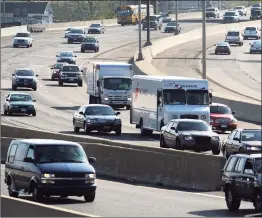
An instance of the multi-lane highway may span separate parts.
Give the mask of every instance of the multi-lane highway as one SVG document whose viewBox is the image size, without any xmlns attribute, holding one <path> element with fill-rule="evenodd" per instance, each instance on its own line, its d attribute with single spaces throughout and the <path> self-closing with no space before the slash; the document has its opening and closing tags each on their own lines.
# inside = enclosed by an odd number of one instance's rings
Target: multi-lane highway
<svg viewBox="0 0 262 218">
<path fill-rule="evenodd" d="M 72 50 L 78 55 L 77 59 L 77 63 L 83 67 L 86 67 L 88 61 L 98 55 L 93 53 L 80 53 L 80 44 L 67 44 L 63 36 L 63 31 L 58 31 L 54 32 L 46 32 L 33 35 L 34 43 L 32 48 L 25 48 L 15 49 L 11 47 L 12 42 L 12 38 L 3 40 L 2 45 L 2 68 L 1 83 L 2 93 L 1 104 L 3 104 L 4 96 L 11 92 L 11 75 L 16 67 L 30 67 L 39 75 L 38 88 L 37 92 L 31 91 L 25 91 L 30 93 L 36 101 L 37 117 L 19 116 L 13 116 L 11 117 L 2 115 L 2 123 L 6 123 L 14 125 L 24 126 L 57 132 L 73 134 L 72 119 L 73 113 L 81 105 L 88 103 L 88 96 L 86 93 L 86 86 L 80 87 L 70 85 L 61 87 L 58 86 L 58 82 L 50 80 L 51 76 L 50 65 L 54 64 L 56 60 L 56 54 L 61 51 L 66 50 Z M 135 44 L 138 40 L 138 30 L 137 26 L 127 26 L 123 27 L 108 27 L 105 34 L 96 36 L 100 39 L 100 57 L 96 57 L 96 60 L 112 61 L 116 59 L 120 61 L 128 61 L 134 54 L 137 49 Z M 139 130 L 135 129 L 129 122 L 129 111 L 121 110 L 121 116 L 123 123 L 123 133 L 120 137 L 115 135 L 107 136 L 95 133 L 90 135 L 124 141 L 133 141 L 131 143 L 149 146 L 159 146 L 159 138 L 157 135 L 150 138 L 140 137 Z M 182 26 L 182 32 L 193 30 L 195 28 L 199 28 L 201 24 L 192 23 L 188 24 L 184 23 Z M 170 36 L 170 34 L 152 30 L 151 35 L 152 39 L 161 37 Z M 146 31 L 143 31 L 143 39 L 146 39 Z M 123 45 L 122 49 L 115 49 Z M 80 133 L 83 137 L 84 133 Z"/>
<path fill-rule="evenodd" d="M 209 193 L 191 192 L 187 192 L 142 186 L 138 184 L 136 185 L 129 184 L 118 182 L 107 181 L 98 179 L 97 182 L 98 187 L 95 201 L 92 203 L 85 203 L 82 197 L 71 197 L 67 199 L 52 198 L 44 203 L 47 204 L 89 214 L 106 217 L 179 217 L 197 217 L 201 216 L 206 217 L 237 217 L 252 216 L 255 212 L 251 203 L 243 202 L 242 201 L 240 210 L 238 212 L 230 213 L 227 209 L 223 194 L 222 192 Z M 8 195 L 8 193 L 4 183 L 1 180 L 1 194 Z M 4 178 L 4 166 L 1 164 L 1 177 Z M 28 195 L 26 199 L 31 200 Z"/>
</svg>

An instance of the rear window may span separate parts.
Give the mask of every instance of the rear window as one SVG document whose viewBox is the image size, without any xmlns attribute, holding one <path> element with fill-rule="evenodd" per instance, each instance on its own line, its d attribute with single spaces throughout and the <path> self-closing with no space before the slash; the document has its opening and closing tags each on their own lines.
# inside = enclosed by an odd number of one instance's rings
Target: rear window
<svg viewBox="0 0 262 218">
<path fill-rule="evenodd" d="M 205 10 L 209 12 L 214 12 L 215 10 L 215 8 L 209 8 Z"/>
<path fill-rule="evenodd" d="M 234 12 L 226 12 L 224 16 L 235 16 L 236 13 Z"/>
<path fill-rule="evenodd" d="M 246 30 L 251 31 L 256 31 L 256 27 L 246 27 L 245 31 Z"/>
<path fill-rule="evenodd" d="M 29 33 L 18 33 L 17 32 L 16 37 L 29 37 L 30 36 Z"/>
<path fill-rule="evenodd" d="M 78 66 L 63 66 L 63 71 L 66 72 L 79 72 L 80 71 Z"/>
<path fill-rule="evenodd" d="M 239 36 L 240 34 L 240 33 L 236 31 L 232 32 L 234 31 L 230 32 L 229 33 L 228 31 L 227 36 Z"/>
</svg>

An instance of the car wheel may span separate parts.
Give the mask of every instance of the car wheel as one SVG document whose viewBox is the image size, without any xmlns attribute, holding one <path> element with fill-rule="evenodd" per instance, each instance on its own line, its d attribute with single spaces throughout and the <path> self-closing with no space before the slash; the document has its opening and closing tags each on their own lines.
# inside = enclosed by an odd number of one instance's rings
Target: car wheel
<svg viewBox="0 0 262 218">
<path fill-rule="evenodd" d="M 215 155 L 219 155 L 220 153 L 220 147 L 218 146 L 217 148 L 213 149 L 212 150 L 212 154 Z"/>
<path fill-rule="evenodd" d="M 10 178 L 9 177 L 8 186 L 7 184 L 8 193 L 10 197 L 15 197 L 16 199 L 19 195 L 19 193 L 15 191 L 14 192 L 15 186 L 12 179 Z"/>
<path fill-rule="evenodd" d="M 12 115 L 12 111 L 11 113 L 9 109 L 8 111 L 8 115 L 11 116 Z"/>
<path fill-rule="evenodd" d="M 250 54 L 253 54 L 252 50 L 251 52 L 250 50 Z"/>
<path fill-rule="evenodd" d="M 12 85 L 12 90 L 17 90 L 17 87 L 14 85 Z"/>
<path fill-rule="evenodd" d="M 231 211 L 237 211 L 239 209 L 241 202 L 241 200 L 237 199 L 235 194 L 233 190 L 229 187 L 228 187 L 225 192 L 225 197 L 227 206 L 230 212 Z"/>
<path fill-rule="evenodd" d="M 81 87 L 83 86 L 83 82 L 81 80 L 79 83 L 78 81 L 78 86 Z"/>
<path fill-rule="evenodd" d="M 81 53 L 84 53 L 85 51 L 86 50 L 82 50 L 81 48 Z"/>
<path fill-rule="evenodd" d="M 30 48 L 30 45 L 27 45 L 27 48 Z"/>
<path fill-rule="evenodd" d="M 33 111 L 32 116 L 36 116 L 36 112 L 34 112 Z"/>
<path fill-rule="evenodd" d="M 74 131 L 75 133 L 79 133 L 80 129 L 79 127 L 74 126 Z"/>
<path fill-rule="evenodd" d="M 96 192 L 95 191 L 89 194 L 85 195 L 84 196 L 85 202 L 93 202 L 95 199 L 95 194 Z"/>
<path fill-rule="evenodd" d="M 90 131 L 87 127 L 86 123 L 84 123 L 84 130 L 85 134 L 88 134 Z"/>
<path fill-rule="evenodd" d="M 219 52 L 215 52 L 216 56 L 218 53 Z"/>
<path fill-rule="evenodd" d="M 4 111 L 4 115 L 7 115 L 7 112 L 5 108 Z"/>
<path fill-rule="evenodd" d="M 227 152 L 227 149 L 225 147 L 223 150 L 223 155 L 227 160 L 229 157 L 229 156 Z"/>
<path fill-rule="evenodd" d="M 176 145 L 176 149 L 180 150 L 184 150 L 184 149 L 182 145 L 180 140 L 178 139 L 177 138 Z"/>
<path fill-rule="evenodd" d="M 163 136 L 161 134 L 160 139 L 160 147 L 163 148 L 167 148 L 167 146 Z"/>
<path fill-rule="evenodd" d="M 37 91 L 37 86 L 32 89 L 35 91 Z"/>
<path fill-rule="evenodd" d="M 34 45 L 31 43 L 30 47 L 32 47 Z"/>
<path fill-rule="evenodd" d="M 59 86 L 63 86 L 63 81 L 59 81 Z"/>
<path fill-rule="evenodd" d="M 55 80 L 54 76 L 52 76 L 51 79 L 53 82 Z"/>
<path fill-rule="evenodd" d="M 228 52 L 228 55 L 232 54 L 230 53 L 232 52 Z"/>
<path fill-rule="evenodd" d="M 115 131 L 116 135 L 120 136 L 122 132 L 121 128 Z"/>
<path fill-rule="evenodd" d="M 44 196 L 40 191 L 36 184 L 33 184 L 32 191 L 32 197 L 35 202 L 42 202 L 44 198 Z"/>
<path fill-rule="evenodd" d="M 262 213 L 262 199 L 260 194 L 258 193 L 257 192 L 254 203 L 255 211 L 257 213 Z"/>
</svg>

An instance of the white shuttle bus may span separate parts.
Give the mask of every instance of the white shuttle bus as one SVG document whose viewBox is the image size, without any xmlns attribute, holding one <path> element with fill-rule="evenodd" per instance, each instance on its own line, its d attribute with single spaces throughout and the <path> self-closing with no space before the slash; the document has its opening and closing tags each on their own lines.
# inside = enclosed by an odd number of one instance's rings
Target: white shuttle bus
<svg viewBox="0 0 262 218">
<path fill-rule="evenodd" d="M 212 95 L 209 91 L 208 80 L 173 76 L 158 76 L 137 75 L 133 76 L 132 91 L 132 102 L 130 112 L 130 124 L 136 124 L 136 128 L 140 128 L 142 136 L 152 134 L 153 131 L 158 131 L 172 119 L 200 119 L 206 121 L 209 125 L 210 121 L 210 110 L 209 106 L 212 101 Z"/>
<path fill-rule="evenodd" d="M 133 71 L 133 66 L 130 64 L 118 62 L 97 62 L 95 63 L 91 63 L 92 67 L 87 71 L 87 92 L 89 95 L 89 104 L 93 104 L 95 103 L 100 104 L 104 104 L 109 105 L 115 107 L 126 107 L 129 111 L 131 104 L 132 81 Z"/>
</svg>

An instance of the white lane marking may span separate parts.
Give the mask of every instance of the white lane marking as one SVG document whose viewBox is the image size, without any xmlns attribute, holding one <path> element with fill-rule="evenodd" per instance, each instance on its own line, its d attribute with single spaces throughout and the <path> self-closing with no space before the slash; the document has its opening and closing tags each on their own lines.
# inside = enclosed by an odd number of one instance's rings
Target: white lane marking
<svg viewBox="0 0 262 218">
<path fill-rule="evenodd" d="M 26 203 L 42 207 L 55 210 L 64 212 L 73 214 L 86 217 L 101 217 L 96 215 L 91 214 L 87 214 L 72 210 L 66 209 L 60 207 L 48 205 L 43 204 L 30 201 L 23 199 L 10 197 L 5 195 L 1 195 L 1 198 L 12 199 L 10 200 L 19 201 L 25 203 Z"/>
</svg>

